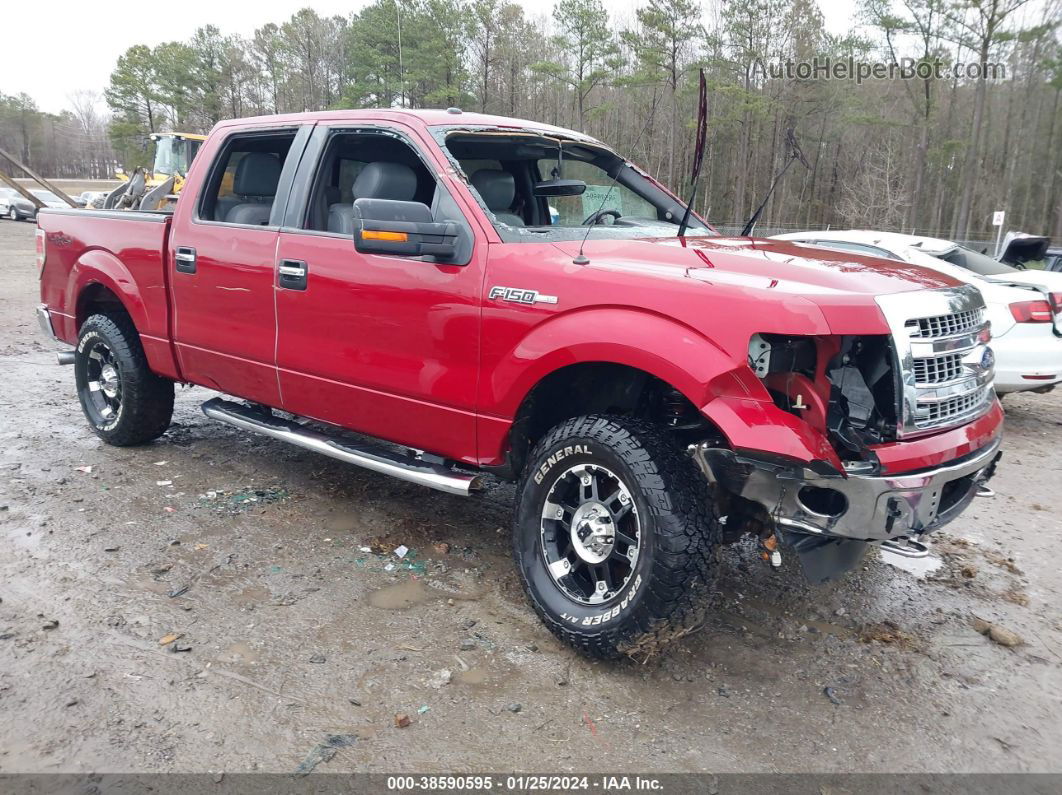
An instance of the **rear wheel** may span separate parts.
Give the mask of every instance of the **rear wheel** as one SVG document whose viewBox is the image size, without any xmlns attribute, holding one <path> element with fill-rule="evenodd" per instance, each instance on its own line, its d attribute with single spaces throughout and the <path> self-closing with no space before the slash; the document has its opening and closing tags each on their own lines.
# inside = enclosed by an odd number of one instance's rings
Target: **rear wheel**
<svg viewBox="0 0 1062 795">
<path fill-rule="evenodd" d="M 14 206 L 10 206 L 7 215 L 10 220 L 15 221 L 19 221 L 19 216 L 17 211 Z"/>
<path fill-rule="evenodd" d="M 138 334 L 131 320 L 125 315 L 92 315 L 82 325 L 75 357 L 75 380 L 80 403 L 93 431 L 107 443 L 117 446 L 135 445 L 157 438 L 169 427 L 173 409 L 174 387 L 172 382 L 156 375 L 149 369 Z"/>
<path fill-rule="evenodd" d="M 533 450 L 519 488 L 514 530 L 514 553 L 532 606 L 554 634 L 583 653 L 600 658 L 649 657 L 667 643 L 696 627 L 707 606 L 715 571 L 714 552 L 719 543 L 720 525 L 704 479 L 660 427 L 623 417 L 589 416 L 571 419 L 554 428 Z"/>
</svg>

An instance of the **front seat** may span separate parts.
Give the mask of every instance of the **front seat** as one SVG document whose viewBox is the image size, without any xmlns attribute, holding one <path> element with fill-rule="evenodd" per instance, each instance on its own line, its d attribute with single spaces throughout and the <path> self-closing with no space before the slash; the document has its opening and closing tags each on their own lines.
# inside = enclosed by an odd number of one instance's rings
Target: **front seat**
<svg viewBox="0 0 1062 795">
<path fill-rule="evenodd" d="M 510 211 L 515 197 L 515 180 L 513 175 L 507 171 L 496 169 L 480 169 L 472 174 L 471 179 L 472 185 L 477 191 L 488 208 L 500 222 L 511 226 L 522 227 L 526 224 L 521 217 Z"/>
<path fill-rule="evenodd" d="M 355 179 L 352 189 L 353 199 L 366 198 L 411 201 L 415 196 L 417 188 L 417 178 L 415 173 L 408 165 L 392 162 L 379 161 L 366 164 Z M 354 212 L 352 204 L 335 203 L 329 207 L 328 222 L 328 231 L 351 235 L 354 228 Z"/>
<path fill-rule="evenodd" d="M 263 152 L 252 152 L 245 154 L 236 167 L 233 183 L 234 197 L 237 201 L 224 211 L 224 216 L 220 212 L 215 213 L 215 217 L 223 217 L 225 222 L 249 225 L 264 225 L 268 223 L 281 172 L 281 161 L 275 154 Z M 223 209 L 219 198 L 219 211 Z M 233 203 L 230 198 L 227 203 Z"/>
</svg>

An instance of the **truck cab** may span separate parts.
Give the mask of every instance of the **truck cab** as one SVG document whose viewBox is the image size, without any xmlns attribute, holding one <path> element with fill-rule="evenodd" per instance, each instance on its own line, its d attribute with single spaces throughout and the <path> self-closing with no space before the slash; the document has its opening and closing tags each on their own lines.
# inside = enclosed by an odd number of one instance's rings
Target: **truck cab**
<svg viewBox="0 0 1062 795">
<path fill-rule="evenodd" d="M 513 552 L 531 604 L 555 634 L 587 654 L 604 657 L 650 654 L 707 609 L 719 545 L 751 534 L 771 562 L 792 549 L 815 582 L 854 567 L 870 544 L 904 555 L 922 556 L 927 535 L 962 512 L 999 457 L 1002 415 L 993 392 L 989 329 L 978 291 L 907 263 L 756 238 L 724 238 L 695 213 L 684 236 L 677 235 L 685 204 L 648 174 L 603 144 L 577 132 L 521 120 L 453 111 L 330 111 L 221 122 L 204 142 L 173 212 L 42 211 L 39 224 L 43 329 L 69 346 L 83 409 L 94 431 L 111 444 L 144 444 L 166 432 L 176 383 L 191 383 L 223 393 L 203 405 L 208 416 L 396 477 L 466 496 L 494 477 L 517 481 Z"/>
</svg>

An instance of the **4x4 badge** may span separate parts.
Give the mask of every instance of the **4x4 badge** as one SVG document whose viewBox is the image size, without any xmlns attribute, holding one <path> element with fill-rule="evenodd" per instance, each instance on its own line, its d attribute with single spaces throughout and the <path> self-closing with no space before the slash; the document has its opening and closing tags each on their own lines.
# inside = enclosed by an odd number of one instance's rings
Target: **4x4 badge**
<svg viewBox="0 0 1062 795">
<path fill-rule="evenodd" d="M 497 286 L 490 288 L 489 297 L 492 301 L 497 299 L 524 304 L 544 303 L 551 304 L 557 304 L 558 300 L 557 296 L 545 295 L 534 290 Z"/>
</svg>

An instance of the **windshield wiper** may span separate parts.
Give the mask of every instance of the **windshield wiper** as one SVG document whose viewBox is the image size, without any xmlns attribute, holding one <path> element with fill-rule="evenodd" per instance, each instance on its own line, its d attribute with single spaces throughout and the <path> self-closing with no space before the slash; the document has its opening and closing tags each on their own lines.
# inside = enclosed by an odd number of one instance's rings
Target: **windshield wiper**
<svg viewBox="0 0 1062 795">
<path fill-rule="evenodd" d="M 703 160 L 704 147 L 706 138 L 707 108 L 706 80 L 703 68 L 699 69 L 699 99 L 696 138 L 691 180 L 692 184 L 690 200 L 687 204 L 676 237 L 683 237 L 688 226 L 693 203 L 696 197 L 697 183 Z"/>
</svg>

